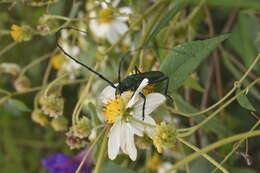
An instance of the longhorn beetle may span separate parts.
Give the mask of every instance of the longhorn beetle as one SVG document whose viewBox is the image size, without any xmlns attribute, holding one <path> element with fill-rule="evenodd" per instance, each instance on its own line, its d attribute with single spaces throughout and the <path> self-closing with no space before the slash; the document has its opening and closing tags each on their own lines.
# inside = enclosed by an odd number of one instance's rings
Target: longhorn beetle
<svg viewBox="0 0 260 173">
<path fill-rule="evenodd" d="M 147 78 L 149 82 L 148 84 L 155 84 L 159 82 L 166 81 L 166 86 L 164 90 L 164 94 L 172 101 L 173 101 L 171 97 L 168 95 L 169 77 L 160 71 L 140 72 L 136 66 L 135 65 L 135 70 L 136 74 L 132 74 L 121 80 L 120 74 L 121 70 L 121 67 L 125 58 L 130 52 L 130 51 L 124 56 L 121 58 L 119 66 L 118 77 L 118 85 L 116 86 L 110 81 L 102 75 L 73 57 L 69 54 L 62 48 L 58 42 L 58 34 L 64 29 L 72 29 L 86 34 L 87 32 L 71 27 L 63 27 L 58 30 L 55 35 L 56 37 L 56 44 L 59 49 L 67 56 L 77 63 L 81 65 L 99 77 L 105 81 L 112 87 L 116 90 L 115 94 L 122 94 L 123 92 L 131 90 L 131 91 L 135 92 L 136 90 L 144 79 Z M 144 94 L 140 93 L 138 94 L 144 99 L 142 115 L 143 121 L 145 117 L 145 110 L 146 98 Z M 174 49 L 166 48 L 165 49 L 172 50 Z M 143 49 L 144 48 L 140 48 L 136 50 Z"/>
</svg>

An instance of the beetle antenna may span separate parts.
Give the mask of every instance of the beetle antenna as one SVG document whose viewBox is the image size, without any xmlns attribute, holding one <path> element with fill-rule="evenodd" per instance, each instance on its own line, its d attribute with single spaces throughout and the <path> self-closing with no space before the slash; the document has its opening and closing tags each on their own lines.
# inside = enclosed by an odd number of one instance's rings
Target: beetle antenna
<svg viewBox="0 0 260 173">
<path fill-rule="evenodd" d="M 110 81 L 102 75 L 94 70 L 88 66 L 84 64 L 75 58 L 65 51 L 59 43 L 58 40 L 58 34 L 64 29 L 72 29 L 82 33 L 85 33 L 86 35 L 87 32 L 71 27 L 62 27 L 64 28 L 60 28 L 55 34 L 56 38 L 56 45 L 64 54 L 70 58 L 75 62 L 79 64 L 87 69 L 102 79 L 108 83 L 111 87 L 116 88 L 116 86 Z"/>
</svg>

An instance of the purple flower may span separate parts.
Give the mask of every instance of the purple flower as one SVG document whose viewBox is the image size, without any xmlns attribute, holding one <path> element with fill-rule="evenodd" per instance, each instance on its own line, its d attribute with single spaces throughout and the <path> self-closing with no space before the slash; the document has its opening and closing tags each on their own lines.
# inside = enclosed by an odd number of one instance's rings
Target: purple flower
<svg viewBox="0 0 260 173">
<path fill-rule="evenodd" d="M 62 153 L 56 153 L 43 159 L 42 158 L 42 163 L 43 167 L 47 169 L 49 172 L 54 173 L 75 173 L 84 155 L 87 150 L 84 150 L 77 155 L 75 156 L 69 156 L 65 155 Z M 85 163 L 81 169 L 80 173 L 90 173 L 91 171 L 90 164 L 91 166 L 91 159 L 88 159 Z"/>
</svg>

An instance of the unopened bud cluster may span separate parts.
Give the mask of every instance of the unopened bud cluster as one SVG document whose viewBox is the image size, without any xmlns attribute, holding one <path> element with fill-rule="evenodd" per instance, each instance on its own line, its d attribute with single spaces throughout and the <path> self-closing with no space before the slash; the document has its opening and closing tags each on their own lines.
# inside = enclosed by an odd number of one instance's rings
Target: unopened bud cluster
<svg viewBox="0 0 260 173">
<path fill-rule="evenodd" d="M 78 123 L 71 127 L 69 131 L 69 132 L 66 133 L 67 138 L 66 142 L 68 146 L 69 145 L 71 149 L 76 149 L 84 147 L 86 144 L 86 137 L 88 137 L 90 135 L 92 127 L 90 120 L 86 117 L 82 117 L 78 122 Z"/>
<path fill-rule="evenodd" d="M 41 109 L 35 109 L 32 113 L 31 117 L 33 121 L 41 125 L 41 126 L 45 126 L 49 121 L 48 118 Z"/>
<path fill-rule="evenodd" d="M 62 115 L 63 113 L 64 103 L 64 99 L 59 96 L 56 95 L 58 94 L 51 94 L 47 96 L 43 96 L 40 101 L 42 108 L 42 109 L 46 115 L 49 115 L 51 117 L 56 118 Z"/>
</svg>

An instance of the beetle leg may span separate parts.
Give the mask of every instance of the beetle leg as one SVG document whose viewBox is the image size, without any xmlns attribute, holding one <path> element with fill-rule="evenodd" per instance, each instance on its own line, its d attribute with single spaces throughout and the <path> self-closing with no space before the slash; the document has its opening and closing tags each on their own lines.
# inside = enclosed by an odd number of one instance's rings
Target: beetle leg
<svg viewBox="0 0 260 173">
<path fill-rule="evenodd" d="M 140 74 L 141 72 L 135 64 L 134 71 L 135 69 L 135 74 Z"/>
<path fill-rule="evenodd" d="M 142 118 L 144 121 L 145 115 L 145 111 L 146 99 L 145 95 L 141 93 L 138 94 L 144 99 L 144 101 L 142 111 Z"/>
<path fill-rule="evenodd" d="M 169 81 L 169 77 L 168 76 L 164 76 L 154 81 L 153 83 L 161 82 L 165 80 L 166 82 L 166 86 L 164 92 L 165 96 L 169 99 L 170 99 L 171 102 L 173 102 L 173 100 L 171 96 L 169 95 L 168 94 Z"/>
</svg>

